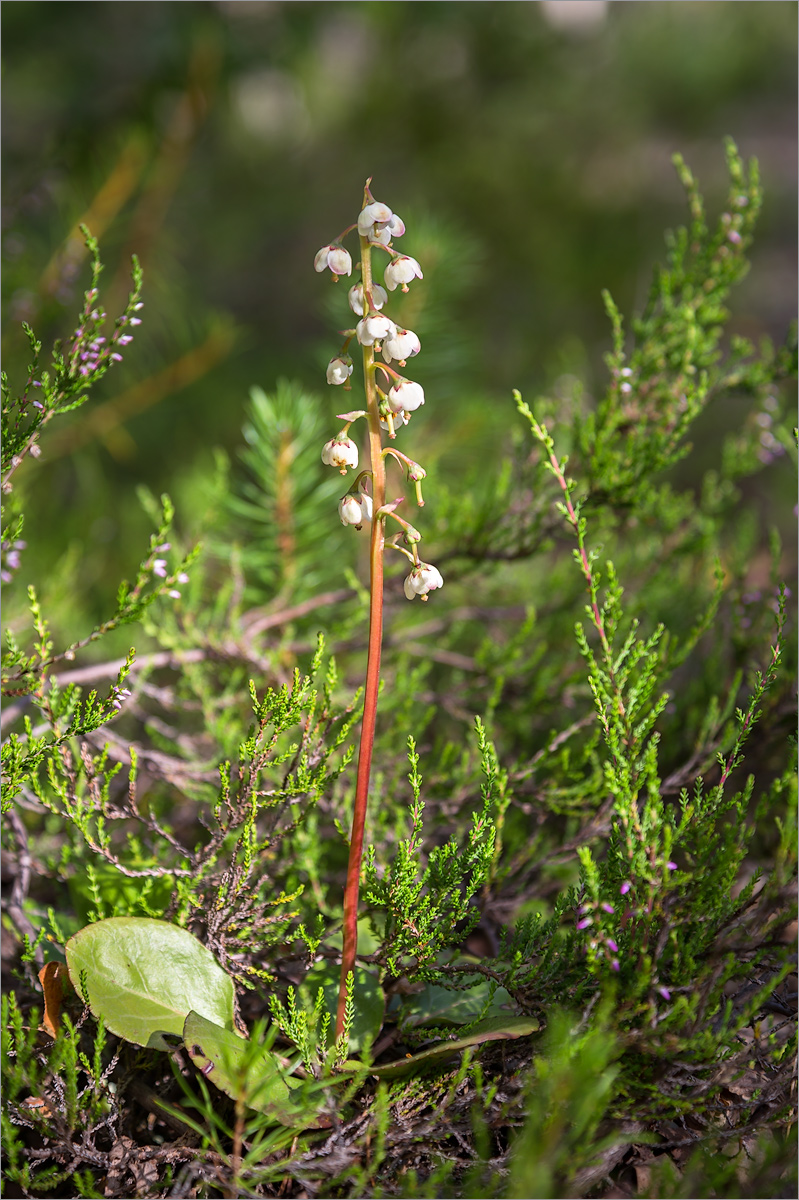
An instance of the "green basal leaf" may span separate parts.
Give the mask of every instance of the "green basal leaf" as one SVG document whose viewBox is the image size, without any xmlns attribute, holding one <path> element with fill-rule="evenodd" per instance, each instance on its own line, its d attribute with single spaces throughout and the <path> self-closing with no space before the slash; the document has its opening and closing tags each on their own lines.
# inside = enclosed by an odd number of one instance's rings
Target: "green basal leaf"
<svg viewBox="0 0 799 1200">
<path fill-rule="evenodd" d="M 536 1032 L 540 1028 L 538 1019 L 521 1017 L 510 1018 L 492 1017 L 480 1023 L 471 1034 L 460 1039 L 438 1043 L 424 1051 L 393 1063 L 370 1067 L 369 1073 L 381 1079 L 394 1078 L 419 1071 L 431 1066 L 436 1066 L 465 1049 L 494 1040 L 516 1039 Z M 349 1059 L 344 1065 L 345 1070 L 362 1070 L 363 1066 Z"/>
<path fill-rule="evenodd" d="M 302 1085 L 288 1078 L 278 1056 L 266 1049 L 260 1049 L 237 1034 L 218 1025 L 192 1010 L 184 1023 L 183 1037 L 189 1055 L 205 1077 L 233 1099 L 241 1099 L 247 1106 L 274 1118 L 278 1123 L 294 1127 L 319 1127 L 321 1123 L 306 1102 L 301 1102 L 295 1095 Z"/>
<path fill-rule="evenodd" d="M 81 930 L 66 943 L 66 958 L 72 984 L 88 1003 L 91 1010 L 115 1034 L 134 1044 L 151 1048 L 170 1049 L 163 1035 L 182 1037 L 186 1016 L 193 1010 L 226 1029 L 233 1030 L 234 983 L 211 954 L 190 932 L 163 921 L 146 918 L 119 917 L 102 920 Z"/>
<path fill-rule="evenodd" d="M 492 998 L 490 981 L 482 979 L 465 990 L 454 990 L 428 983 L 419 992 L 407 997 L 401 1007 L 401 1022 L 403 1026 L 414 1027 L 430 1024 L 466 1025 L 481 1016 L 506 1018 L 513 1015 L 515 1008 L 512 998 L 505 988 L 496 988 Z"/>
</svg>

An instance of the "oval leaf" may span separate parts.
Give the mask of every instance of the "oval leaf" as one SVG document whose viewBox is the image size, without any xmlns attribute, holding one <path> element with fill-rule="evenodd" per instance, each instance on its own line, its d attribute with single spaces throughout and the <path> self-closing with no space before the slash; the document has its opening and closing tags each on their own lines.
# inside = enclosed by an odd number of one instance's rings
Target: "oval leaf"
<svg viewBox="0 0 799 1200">
<path fill-rule="evenodd" d="M 266 1049 L 262 1049 L 192 1011 L 187 1016 L 184 1027 L 184 1040 L 188 1053 L 202 1074 L 233 1099 L 241 1099 L 249 1107 L 271 1116 L 281 1124 L 297 1127 L 326 1126 L 329 1122 L 312 1116 L 307 1104 L 299 1103 L 292 1095 L 299 1085 L 285 1076 L 278 1056 Z"/>
<path fill-rule="evenodd" d="M 190 932 L 164 921 L 146 918 L 111 917 L 84 928 L 66 943 L 66 958 L 72 985 L 82 995 L 81 974 L 88 994 L 83 995 L 95 1017 L 101 1017 L 109 1031 L 135 1044 L 151 1048 L 170 1049 L 163 1035 L 168 1034 L 182 1038 L 186 1018 L 191 1009 L 226 1029 L 233 1029 L 234 984 L 212 955 Z"/>
<path fill-rule="evenodd" d="M 465 982 L 474 979 L 472 986 L 464 990 L 454 990 L 428 983 L 418 992 L 406 998 L 402 1006 L 402 1026 L 414 1027 L 426 1024 L 441 1024 L 466 1025 L 474 1021 L 483 1013 L 488 1017 L 509 1017 L 513 1015 L 515 1006 L 512 998 L 505 988 L 497 987 L 491 995 L 491 985 L 488 980 L 479 980 L 468 976 Z"/>
</svg>

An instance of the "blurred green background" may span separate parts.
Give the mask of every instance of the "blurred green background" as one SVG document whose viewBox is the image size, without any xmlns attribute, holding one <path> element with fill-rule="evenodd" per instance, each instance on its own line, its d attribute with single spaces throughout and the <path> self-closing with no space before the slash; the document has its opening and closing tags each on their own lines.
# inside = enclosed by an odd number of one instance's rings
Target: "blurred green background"
<svg viewBox="0 0 799 1200">
<path fill-rule="evenodd" d="M 88 275 L 77 224 L 84 220 L 99 238 L 105 262 L 105 305 L 112 318 L 125 302 L 131 252 L 139 254 L 145 271 L 145 320 L 123 364 L 103 381 L 87 407 L 55 426 L 29 479 L 26 580 L 49 574 L 52 588 L 92 618 L 107 613 L 120 576 L 133 574 L 151 525 L 135 497 L 136 484 L 173 494 L 186 537 L 203 514 L 215 446 L 236 460 L 250 387 L 271 391 L 280 375 L 297 379 L 332 417 L 342 401 L 324 381 L 324 364 L 338 348 L 336 330 L 349 323 L 344 292 L 313 272 L 313 254 L 357 216 L 365 180 L 408 224 L 400 249 L 421 259 L 426 281 L 410 292 L 407 321 L 423 341 L 411 375 L 426 386 L 429 402 L 414 420 L 413 452 L 449 480 L 495 471 L 513 421 L 512 387 L 529 398 L 576 374 L 594 395 L 601 389 L 609 332 L 599 293 L 607 286 L 626 315 L 643 302 L 666 228 L 685 221 L 685 204 L 670 158 L 683 152 L 716 215 L 726 184 L 722 138 L 728 134 L 761 163 L 766 199 L 750 275 L 734 299 L 731 332 L 783 341 L 796 304 L 796 3 L 688 2 L 332 3 L 277 2 L 3 3 L 3 357 L 13 383 L 21 387 L 29 354 L 18 324 L 29 320 L 45 343 L 72 330 Z M 785 458 L 763 471 L 790 473 Z"/>
</svg>

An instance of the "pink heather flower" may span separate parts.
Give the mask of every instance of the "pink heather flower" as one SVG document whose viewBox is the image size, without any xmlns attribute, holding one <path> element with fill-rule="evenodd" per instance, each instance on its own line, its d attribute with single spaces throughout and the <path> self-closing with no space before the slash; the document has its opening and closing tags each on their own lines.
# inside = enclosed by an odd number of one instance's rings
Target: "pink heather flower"
<svg viewBox="0 0 799 1200">
<path fill-rule="evenodd" d="M 425 400 L 423 387 L 417 383 L 403 378 L 392 386 L 388 394 L 388 403 L 393 412 L 398 412 L 402 411 L 411 412 L 415 411 L 424 404 Z"/>
<path fill-rule="evenodd" d="M 167 574 L 167 564 L 165 559 L 156 559 L 153 564 L 153 573 L 164 579 Z"/>
<path fill-rule="evenodd" d="M 586 928 L 593 924 L 593 918 L 590 916 L 586 916 L 576 923 L 576 929 L 581 930 Z"/>
<path fill-rule="evenodd" d="M 375 201 L 366 205 L 359 215 L 357 223 L 359 234 L 364 237 L 370 237 L 373 233 L 378 232 L 384 227 L 388 226 L 394 214 L 388 206 L 380 202 Z M 389 228 L 389 239 L 392 231 Z"/>
<path fill-rule="evenodd" d="M 328 441 L 322 449 L 321 456 L 323 463 L 339 468 L 342 474 L 346 474 L 347 467 L 358 468 L 358 447 L 348 436 L 341 436 Z"/>
<path fill-rule="evenodd" d="M 343 525 L 352 525 L 360 529 L 364 521 L 372 519 L 372 498 L 364 494 L 357 495 L 349 493 L 340 500 L 338 507 L 339 515 Z"/>
<path fill-rule="evenodd" d="M 352 360 L 347 356 L 338 356 L 329 361 L 326 371 L 326 376 L 328 384 L 335 385 L 340 385 L 346 383 L 353 370 Z"/>
<path fill-rule="evenodd" d="M 632 885 L 630 881 L 625 881 L 620 888 L 620 895 L 626 895 L 631 889 Z"/>
<path fill-rule="evenodd" d="M 173 589 L 167 593 L 169 597 L 175 599 L 180 598 L 181 594 L 179 590 Z"/>
<path fill-rule="evenodd" d="M 660 986 L 657 990 L 663 999 L 667 1001 L 671 999 L 671 994 L 669 989 L 664 986 Z"/>
<path fill-rule="evenodd" d="M 364 316 L 364 295 L 363 284 L 359 283 L 350 288 L 348 295 L 348 302 L 353 312 L 360 316 Z M 387 301 L 387 294 L 384 288 L 377 284 L 373 284 L 371 291 L 371 296 L 373 308 L 379 311 Z"/>
<path fill-rule="evenodd" d="M 189 581 L 189 577 L 187 573 L 181 572 L 177 577 L 177 582 L 181 584 L 187 584 Z"/>
<path fill-rule="evenodd" d="M 669 860 L 666 864 L 667 869 L 671 871 L 678 869 L 677 863 Z"/>
<path fill-rule="evenodd" d="M 616 972 L 618 972 L 620 968 L 618 959 L 614 958 L 611 962 L 611 969 Z"/>
<path fill-rule="evenodd" d="M 356 336 L 359 343 L 364 346 L 370 346 L 392 334 L 396 331 L 396 325 L 386 316 L 373 314 L 359 321 L 356 327 Z"/>
<path fill-rule="evenodd" d="M 417 594 L 426 600 L 427 593 L 443 586 L 443 579 L 436 567 L 426 563 L 420 563 L 418 567 L 414 568 L 404 581 L 404 589 L 406 597 L 411 601 Z"/>
<path fill-rule="evenodd" d="M 396 360 L 403 366 L 406 359 L 419 353 L 421 347 L 418 336 L 410 330 L 394 327 L 393 332 L 385 340 L 382 347 L 384 360 L 389 364 L 392 360 Z"/>
<path fill-rule="evenodd" d="M 123 345 L 127 345 L 133 341 L 132 335 L 121 335 L 117 340 L 118 344 Z"/>
<path fill-rule="evenodd" d="M 618 951 L 618 946 L 614 939 L 608 938 L 605 942 L 612 952 L 617 953 Z"/>
<path fill-rule="evenodd" d="M 601 902 L 600 907 L 607 913 L 612 914 L 616 911 L 613 906 L 606 902 Z"/>
<path fill-rule="evenodd" d="M 141 324 L 141 319 L 136 317 L 131 317 L 129 321 L 130 324 L 136 326 Z M 139 307 L 141 306 L 136 306 Z"/>
<path fill-rule="evenodd" d="M 319 250 L 316 255 L 314 261 L 315 270 L 320 273 L 329 268 L 334 275 L 350 275 L 352 271 L 352 260 L 350 254 L 344 247 L 331 244 Z"/>
<path fill-rule="evenodd" d="M 401 285 L 402 291 L 407 292 L 409 283 L 415 278 L 422 279 L 423 275 L 420 265 L 416 259 L 409 256 L 397 256 L 386 268 L 384 278 L 387 289 L 391 292 Z"/>
</svg>

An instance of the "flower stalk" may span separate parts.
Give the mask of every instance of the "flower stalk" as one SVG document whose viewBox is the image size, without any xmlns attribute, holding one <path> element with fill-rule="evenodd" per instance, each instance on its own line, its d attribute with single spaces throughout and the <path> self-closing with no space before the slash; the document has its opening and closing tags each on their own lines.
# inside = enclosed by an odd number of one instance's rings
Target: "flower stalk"
<svg viewBox="0 0 799 1200">
<path fill-rule="evenodd" d="M 427 600 L 427 593 L 444 584 L 438 569 L 420 560 L 416 546 L 422 535 L 394 511 L 402 498 L 386 502 L 386 457 L 390 453 L 404 469 L 407 479 L 414 484 L 418 506 L 422 506 L 421 482 L 425 476 L 424 468 L 401 452 L 383 446 L 383 429 L 391 440 L 425 401 L 422 386 L 400 375 L 389 364 L 396 360 L 401 367 L 422 348 L 415 332 L 400 328 L 381 311 L 388 300 L 388 291 L 408 291 L 408 282 L 424 277 L 417 260 L 396 253 L 391 240 L 404 234 L 405 224 L 388 206 L 373 199 L 368 179 L 358 222 L 317 253 L 314 265 L 319 273 L 329 269 L 336 283 L 341 275 L 350 275 L 351 259 L 340 243 L 348 231 L 358 227 L 361 280 L 348 290 L 348 303 L 359 320 L 355 329 L 344 330 L 345 343 L 327 367 L 327 383 L 349 389 L 352 364 L 348 349 L 354 338 L 361 347 L 366 408 L 340 415 L 347 425 L 322 448 L 322 461 L 346 474 L 349 467 L 358 470 L 358 447 L 348 438 L 349 425 L 364 416 L 368 426 L 369 468 L 358 475 L 354 485 L 338 504 L 341 523 L 358 527 L 371 517 L 370 552 L 370 612 L 364 700 L 349 856 L 343 906 L 343 945 L 336 1028 L 337 1037 L 345 1031 L 349 977 L 354 975 L 357 952 L 358 901 L 379 691 L 383 623 L 384 555 L 387 546 L 405 555 L 414 567 L 404 584 L 406 597 Z M 384 275 L 386 289 L 374 280 L 372 252 L 376 245 L 391 258 Z M 391 515 L 400 527 L 386 540 L 386 520 Z M 371 497 L 365 496 L 367 478 L 371 478 Z M 376 373 L 382 371 L 383 387 L 378 384 Z"/>
</svg>

